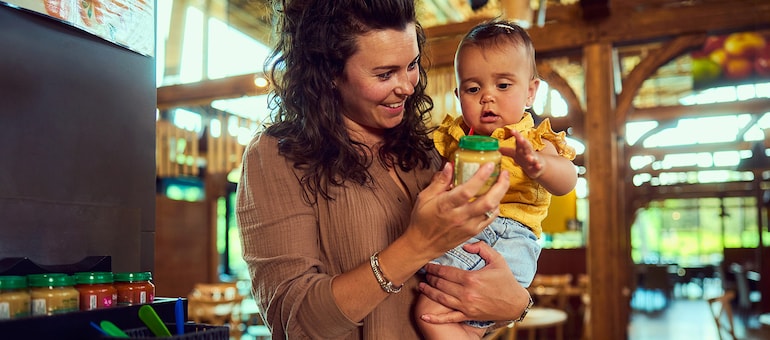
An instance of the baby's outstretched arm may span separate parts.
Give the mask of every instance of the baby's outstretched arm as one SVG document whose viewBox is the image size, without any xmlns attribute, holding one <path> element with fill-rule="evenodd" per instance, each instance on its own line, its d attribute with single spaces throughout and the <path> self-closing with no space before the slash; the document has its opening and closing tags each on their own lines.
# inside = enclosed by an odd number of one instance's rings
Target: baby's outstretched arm
<svg viewBox="0 0 770 340">
<path fill-rule="evenodd" d="M 555 195 L 564 195 L 570 192 L 575 186 L 577 179 L 577 175 L 573 163 L 568 159 L 559 155 L 552 143 L 546 142 L 546 147 L 539 151 L 534 150 L 530 142 L 521 135 L 518 131 L 509 130 L 516 141 L 516 149 L 502 148 L 499 150 L 505 155 L 513 158 L 516 163 L 521 167 L 527 176 L 535 180 L 546 188 L 549 192 Z"/>
</svg>

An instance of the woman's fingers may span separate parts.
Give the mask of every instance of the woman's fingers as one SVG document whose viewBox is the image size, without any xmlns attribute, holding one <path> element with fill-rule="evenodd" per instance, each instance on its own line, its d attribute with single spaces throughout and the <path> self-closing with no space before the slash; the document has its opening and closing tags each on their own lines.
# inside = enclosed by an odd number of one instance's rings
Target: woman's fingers
<svg viewBox="0 0 770 340">
<path fill-rule="evenodd" d="M 489 162 L 481 165 L 474 175 L 467 181 L 453 188 L 448 196 L 448 201 L 447 203 L 453 207 L 461 206 L 467 204 L 469 200 L 475 196 L 484 185 L 495 169 L 494 163 Z"/>
<path fill-rule="evenodd" d="M 461 220 L 470 221 L 471 219 L 477 223 L 486 221 L 496 216 L 499 203 L 509 186 L 509 175 L 507 171 L 502 171 L 497 180 L 487 193 L 473 199 L 478 191 L 483 187 L 495 168 L 493 163 L 487 163 L 482 165 L 476 173 L 467 182 L 453 188 L 444 195 L 443 199 L 437 201 L 440 213 L 448 216 L 452 212 L 463 215 Z M 446 176 L 445 171 L 450 170 L 445 168 L 441 173 Z M 446 167 L 451 168 L 451 164 Z M 474 219 L 478 217 L 481 219 Z"/>
<path fill-rule="evenodd" d="M 424 190 L 420 192 L 420 196 L 424 198 L 428 198 L 433 197 L 447 191 L 451 187 L 453 172 L 453 168 L 451 164 L 447 162 L 444 166 L 441 171 L 437 172 L 433 177 L 430 184 Z"/>
<path fill-rule="evenodd" d="M 479 254 L 487 263 L 483 268 L 473 271 L 465 271 L 457 268 L 432 264 L 425 265 L 427 282 L 419 284 L 421 292 L 431 299 L 451 309 L 459 311 L 466 317 L 473 320 L 515 319 L 524 309 L 529 300 L 527 291 L 518 283 L 500 254 L 483 242 L 480 242 L 463 246 L 466 251 Z M 429 316 L 429 322 L 435 322 L 437 316 Z M 509 287 L 501 290 L 500 287 Z"/>
<path fill-rule="evenodd" d="M 427 322 L 436 324 L 449 323 L 456 323 L 465 321 L 470 319 L 463 313 L 455 310 L 447 313 L 439 314 L 424 314 L 420 316 L 422 320 Z"/>
</svg>

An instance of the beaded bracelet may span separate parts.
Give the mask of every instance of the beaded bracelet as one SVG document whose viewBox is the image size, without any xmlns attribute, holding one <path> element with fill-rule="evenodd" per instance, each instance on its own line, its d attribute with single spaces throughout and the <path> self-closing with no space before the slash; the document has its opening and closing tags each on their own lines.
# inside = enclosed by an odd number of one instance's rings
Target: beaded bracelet
<svg viewBox="0 0 770 340">
<path fill-rule="evenodd" d="M 375 252 L 370 258 L 370 264 L 374 275 L 379 284 L 383 291 L 390 294 L 394 294 L 400 292 L 404 284 L 396 286 L 390 281 L 385 278 L 380 267 L 378 258 L 379 252 Z"/>
</svg>

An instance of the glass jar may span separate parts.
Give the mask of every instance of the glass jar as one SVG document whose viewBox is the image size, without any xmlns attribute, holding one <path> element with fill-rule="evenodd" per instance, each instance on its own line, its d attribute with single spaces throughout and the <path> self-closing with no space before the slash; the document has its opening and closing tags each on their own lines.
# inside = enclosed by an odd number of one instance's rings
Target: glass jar
<svg viewBox="0 0 770 340">
<path fill-rule="evenodd" d="M 31 312 L 32 316 L 62 314 L 79 310 L 79 293 L 74 287 L 74 277 L 61 273 L 52 273 L 50 274 L 34 274 L 28 276 L 29 286 L 29 292 L 31 296 Z"/>
<path fill-rule="evenodd" d="M 27 278 L 23 276 L 0 276 L 0 320 L 18 319 L 29 316 L 31 299 L 27 289 Z"/>
<path fill-rule="evenodd" d="M 502 156 L 499 151 L 499 144 L 497 139 L 487 136 L 472 135 L 460 137 L 459 148 L 455 153 L 454 166 L 454 185 L 456 186 L 466 182 L 472 177 L 483 164 L 491 162 L 495 163 L 495 169 L 486 182 L 476 195 L 479 196 L 487 192 L 494 184 L 499 176 Z"/>
<path fill-rule="evenodd" d="M 121 306 L 141 304 L 149 303 L 153 302 L 155 293 L 155 285 L 151 282 L 152 278 L 151 272 L 127 272 L 125 273 L 115 273 L 114 278 L 114 285 L 117 290 L 117 304 Z"/>
<path fill-rule="evenodd" d="M 97 309 L 108 308 L 115 306 L 117 302 L 117 291 L 113 284 L 113 274 L 110 272 L 81 272 L 74 275 L 76 282 L 75 288 L 78 290 L 80 297 L 79 309 L 82 311 Z"/>
</svg>

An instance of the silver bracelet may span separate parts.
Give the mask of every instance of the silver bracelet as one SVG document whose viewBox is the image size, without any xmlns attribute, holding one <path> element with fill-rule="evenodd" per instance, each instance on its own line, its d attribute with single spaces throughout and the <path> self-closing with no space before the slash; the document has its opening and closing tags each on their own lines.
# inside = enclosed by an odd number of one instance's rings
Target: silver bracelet
<svg viewBox="0 0 770 340">
<path fill-rule="evenodd" d="M 513 321 L 514 323 L 522 322 L 532 307 L 533 307 L 534 303 L 532 298 L 530 294 L 529 298 L 529 302 L 525 309 L 521 315 L 518 319 Z"/>
<path fill-rule="evenodd" d="M 398 293 L 402 290 L 403 285 L 396 286 L 390 281 L 385 278 L 380 267 L 378 258 L 379 252 L 375 252 L 370 258 L 370 262 L 371 268 L 376 279 L 383 291 L 387 293 L 392 294 Z"/>
</svg>

